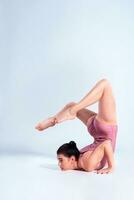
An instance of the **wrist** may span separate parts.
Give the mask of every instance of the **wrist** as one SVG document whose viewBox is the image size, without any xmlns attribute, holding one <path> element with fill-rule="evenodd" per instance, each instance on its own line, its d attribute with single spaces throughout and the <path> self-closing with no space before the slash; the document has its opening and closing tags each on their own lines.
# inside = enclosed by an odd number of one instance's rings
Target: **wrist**
<svg viewBox="0 0 134 200">
<path fill-rule="evenodd" d="M 108 166 L 108 169 L 113 170 L 114 170 L 114 166 Z"/>
</svg>

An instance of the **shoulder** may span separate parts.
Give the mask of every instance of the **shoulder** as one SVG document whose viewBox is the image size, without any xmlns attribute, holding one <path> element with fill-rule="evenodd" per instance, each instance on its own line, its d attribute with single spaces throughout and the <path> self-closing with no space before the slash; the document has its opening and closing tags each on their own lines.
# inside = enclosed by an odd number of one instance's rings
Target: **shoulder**
<svg viewBox="0 0 134 200">
<path fill-rule="evenodd" d="M 90 150 L 90 151 L 85 152 L 80 154 L 80 156 L 78 162 L 79 169 L 81 169 L 85 170 L 85 164 L 86 166 L 88 162 L 91 154 L 93 151 Z"/>
<path fill-rule="evenodd" d="M 88 151 L 87 151 L 81 154 L 82 159 L 83 158 L 86 158 L 87 157 L 88 159 L 94 150 L 90 150 Z"/>
</svg>

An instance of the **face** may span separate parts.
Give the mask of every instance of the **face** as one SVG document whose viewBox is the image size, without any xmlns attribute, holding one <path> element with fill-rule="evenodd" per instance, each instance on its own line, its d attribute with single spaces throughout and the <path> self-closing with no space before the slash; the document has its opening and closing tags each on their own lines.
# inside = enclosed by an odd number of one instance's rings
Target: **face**
<svg viewBox="0 0 134 200">
<path fill-rule="evenodd" d="M 72 156 L 70 158 L 63 155 L 64 154 L 59 154 L 58 156 L 57 154 L 58 164 L 61 170 L 73 170 L 75 168 L 76 162 L 75 158 L 76 157 Z"/>
</svg>

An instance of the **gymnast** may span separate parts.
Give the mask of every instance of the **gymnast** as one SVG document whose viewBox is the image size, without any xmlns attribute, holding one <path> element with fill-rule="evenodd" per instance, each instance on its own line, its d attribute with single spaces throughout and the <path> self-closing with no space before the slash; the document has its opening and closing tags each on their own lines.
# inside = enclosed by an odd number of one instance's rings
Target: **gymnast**
<svg viewBox="0 0 134 200">
<path fill-rule="evenodd" d="M 58 148 L 57 153 L 58 164 L 61 170 L 81 170 L 89 172 L 93 171 L 98 174 L 106 174 L 114 172 L 115 166 L 114 153 L 115 149 L 116 139 L 118 127 L 117 123 L 116 110 L 116 105 L 111 84 L 108 79 L 104 78 L 97 82 L 94 86 L 78 103 L 74 102 L 71 102 L 64 106 L 62 110 L 55 115 L 44 120 L 38 123 L 35 128 L 39 131 L 41 131 L 49 127 L 52 127 L 57 124 L 63 122 L 67 120 L 72 120 L 76 118 L 76 117 L 83 122 L 86 126 L 87 130 L 91 135 L 94 139 L 93 143 L 86 146 L 80 150 L 77 147 L 76 143 L 73 141 L 64 144 Z M 85 108 L 97 102 L 98 102 L 98 113 Z"/>
</svg>

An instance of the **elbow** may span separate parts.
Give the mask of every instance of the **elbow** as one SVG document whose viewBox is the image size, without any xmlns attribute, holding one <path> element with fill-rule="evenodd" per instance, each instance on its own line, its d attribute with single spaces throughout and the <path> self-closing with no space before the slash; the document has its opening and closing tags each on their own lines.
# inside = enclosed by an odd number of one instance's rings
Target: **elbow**
<svg viewBox="0 0 134 200">
<path fill-rule="evenodd" d="M 90 172 L 91 172 L 95 169 L 89 166 L 88 165 L 85 169 L 85 171 Z"/>
<path fill-rule="evenodd" d="M 94 171 L 96 168 L 96 164 L 94 162 L 90 161 L 89 160 L 86 164 L 85 162 L 84 169 L 85 171 L 90 172 Z"/>
<path fill-rule="evenodd" d="M 94 170 L 87 169 L 86 171 L 88 172 L 92 172 Z"/>
</svg>

